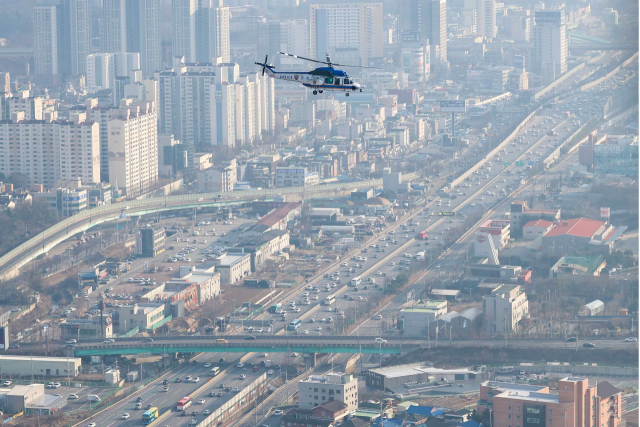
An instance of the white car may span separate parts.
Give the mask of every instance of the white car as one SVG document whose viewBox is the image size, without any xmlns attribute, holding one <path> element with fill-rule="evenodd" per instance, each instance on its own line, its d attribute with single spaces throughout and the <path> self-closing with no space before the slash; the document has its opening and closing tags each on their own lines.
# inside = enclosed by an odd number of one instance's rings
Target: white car
<svg viewBox="0 0 640 427">
<path fill-rule="evenodd" d="M 74 344 L 78 342 L 74 339 L 70 339 L 65 342 L 67 344 Z"/>
<path fill-rule="evenodd" d="M 88 426 L 86 427 L 96 427 L 96 423 L 90 423 L 86 425 Z"/>
<path fill-rule="evenodd" d="M 237 364 L 237 368 L 242 368 L 244 367 L 244 363 L 241 362 Z"/>
<path fill-rule="evenodd" d="M 267 373 L 267 375 L 273 375 L 274 373 L 274 371 L 272 370 L 268 370 Z"/>
<path fill-rule="evenodd" d="M 125 420 L 130 418 L 130 414 L 128 413 L 124 413 L 121 417 L 121 419 Z"/>
<path fill-rule="evenodd" d="M 203 415 L 208 415 L 212 412 L 211 411 L 207 409 L 203 411 Z"/>
<path fill-rule="evenodd" d="M 246 378 L 246 374 L 241 374 L 240 377 L 240 379 L 245 379 Z"/>
<path fill-rule="evenodd" d="M 623 340 L 625 342 L 635 342 L 638 340 L 634 337 L 628 337 Z"/>
<path fill-rule="evenodd" d="M 111 339 L 106 339 L 105 338 L 104 343 L 114 343 L 115 341 L 116 340 L 109 338 Z"/>
<path fill-rule="evenodd" d="M 281 416 L 283 413 L 283 411 L 281 410 L 275 410 L 274 412 L 274 416 Z"/>
<path fill-rule="evenodd" d="M 77 400 L 79 398 L 77 394 L 70 394 L 67 399 L 70 400 Z"/>
<path fill-rule="evenodd" d="M 208 362 L 204 364 L 204 367 L 207 368 L 211 367 L 211 363 L 208 363 Z"/>
<path fill-rule="evenodd" d="M 193 383 L 197 383 L 201 380 L 200 379 L 199 377 L 195 377 L 190 381 Z"/>
<path fill-rule="evenodd" d="M 12 382 L 13 381 L 8 380 L 6 381 L 4 381 L 2 385 L 5 387 L 10 386 L 11 386 Z"/>
<path fill-rule="evenodd" d="M 205 404 L 206 400 L 205 402 L 205 399 L 199 399 L 198 402 L 198 404 L 202 405 Z"/>
<path fill-rule="evenodd" d="M 379 338 L 375 338 L 375 342 L 378 343 L 385 343 L 388 341 L 382 338 L 378 337 Z"/>
</svg>

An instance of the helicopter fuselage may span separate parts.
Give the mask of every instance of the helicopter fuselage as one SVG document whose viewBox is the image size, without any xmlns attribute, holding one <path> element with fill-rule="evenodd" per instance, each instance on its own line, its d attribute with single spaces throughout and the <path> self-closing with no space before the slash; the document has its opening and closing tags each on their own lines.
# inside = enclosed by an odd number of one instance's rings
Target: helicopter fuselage
<svg viewBox="0 0 640 427">
<path fill-rule="evenodd" d="M 325 90 L 352 91 L 361 91 L 361 86 L 343 70 L 337 70 L 330 67 L 319 68 L 309 72 L 276 72 L 267 66 L 267 73 L 271 78 L 299 83 L 309 88 L 321 91 Z"/>
</svg>

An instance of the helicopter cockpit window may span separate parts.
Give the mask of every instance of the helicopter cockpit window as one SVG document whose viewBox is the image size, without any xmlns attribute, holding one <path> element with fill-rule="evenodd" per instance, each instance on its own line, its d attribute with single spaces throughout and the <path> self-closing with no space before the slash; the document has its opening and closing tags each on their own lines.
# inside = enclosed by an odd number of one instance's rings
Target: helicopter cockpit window
<svg viewBox="0 0 640 427">
<path fill-rule="evenodd" d="M 346 85 L 351 84 L 350 80 L 346 78 L 344 80 L 344 84 Z"/>
<path fill-rule="evenodd" d="M 325 79 L 325 83 L 328 84 L 333 84 L 333 78 L 331 77 L 326 77 Z"/>
<path fill-rule="evenodd" d="M 336 78 L 335 80 L 335 84 L 338 85 L 342 84 L 340 82 L 340 78 Z"/>
</svg>

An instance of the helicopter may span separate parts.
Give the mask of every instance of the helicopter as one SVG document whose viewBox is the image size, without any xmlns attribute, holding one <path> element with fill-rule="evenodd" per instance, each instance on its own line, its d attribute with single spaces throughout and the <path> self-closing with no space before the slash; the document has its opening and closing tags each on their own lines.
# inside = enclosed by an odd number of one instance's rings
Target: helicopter
<svg viewBox="0 0 640 427">
<path fill-rule="evenodd" d="M 305 87 L 313 89 L 313 94 L 323 93 L 324 90 L 333 90 L 344 91 L 346 96 L 349 96 L 350 92 L 362 92 L 362 86 L 358 83 L 343 70 L 335 69 L 334 66 L 365 68 L 374 68 L 359 66 L 338 64 L 332 62 L 329 53 L 326 54 L 326 61 L 320 61 L 283 52 L 277 52 L 280 54 L 316 63 L 328 65 L 325 67 L 320 67 L 308 72 L 278 72 L 274 71 L 275 67 L 268 64 L 268 55 L 266 55 L 264 63 L 255 62 L 255 64 L 262 67 L 262 75 L 267 74 L 271 78 L 300 83 Z"/>
</svg>

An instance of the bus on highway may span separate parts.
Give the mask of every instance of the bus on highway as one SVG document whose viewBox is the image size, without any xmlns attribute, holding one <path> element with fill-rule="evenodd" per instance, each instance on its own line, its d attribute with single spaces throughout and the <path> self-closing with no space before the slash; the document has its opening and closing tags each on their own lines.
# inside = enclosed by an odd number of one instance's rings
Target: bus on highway
<svg viewBox="0 0 640 427">
<path fill-rule="evenodd" d="M 362 280 L 360 276 L 357 276 L 351 279 L 351 286 L 360 286 L 362 282 Z"/>
<path fill-rule="evenodd" d="M 220 368 L 216 366 L 217 367 L 213 367 L 210 371 L 210 376 L 214 377 L 220 373 Z"/>
<path fill-rule="evenodd" d="M 177 404 L 177 410 L 180 411 L 185 411 L 192 404 L 192 400 L 190 396 L 186 396 L 179 400 Z"/>
<path fill-rule="evenodd" d="M 159 412 L 157 407 L 151 407 L 150 409 L 143 413 L 142 417 L 143 423 L 143 424 L 147 425 L 152 423 L 152 422 L 158 418 L 158 414 Z"/>
<path fill-rule="evenodd" d="M 427 239 L 428 234 L 426 230 L 422 230 L 424 231 L 419 232 L 417 237 L 419 238 L 417 239 L 421 239 L 423 240 Z"/>
<path fill-rule="evenodd" d="M 288 328 L 290 330 L 296 330 L 301 326 L 301 322 L 300 319 L 294 319 L 289 323 Z"/>
<path fill-rule="evenodd" d="M 334 295 L 329 295 L 324 299 L 323 304 L 324 305 L 329 306 L 334 303 L 335 303 L 336 299 Z"/>
</svg>

